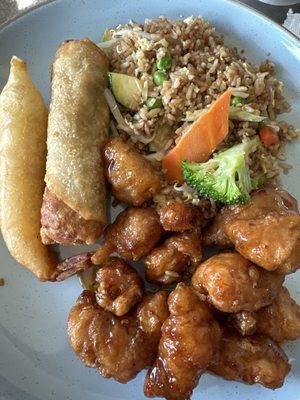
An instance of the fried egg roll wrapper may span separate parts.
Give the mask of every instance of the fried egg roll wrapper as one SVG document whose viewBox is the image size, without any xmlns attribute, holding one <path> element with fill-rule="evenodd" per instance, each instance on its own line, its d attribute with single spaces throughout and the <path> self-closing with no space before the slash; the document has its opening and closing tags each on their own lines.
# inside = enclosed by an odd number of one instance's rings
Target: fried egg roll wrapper
<svg viewBox="0 0 300 400">
<path fill-rule="evenodd" d="M 30 270 L 41 280 L 50 279 L 55 269 L 56 264 L 54 256 L 41 241 L 40 232 L 40 213 L 44 188 L 44 179 L 46 160 L 47 110 L 40 94 L 28 75 L 26 63 L 14 56 L 11 61 L 11 68 L 8 81 L 0 96 L 0 159 L 1 187 L 0 195 L 1 227 L 2 235 L 11 254 L 18 262 Z"/>
<path fill-rule="evenodd" d="M 99 237 L 106 222 L 106 195 L 103 163 L 102 158 L 102 149 L 108 136 L 109 118 L 109 110 L 104 97 L 104 91 L 107 85 L 108 60 L 105 54 L 93 43 L 89 39 L 65 41 L 57 50 L 52 72 L 52 91 L 48 127 L 48 151 L 45 181 L 48 189 L 61 203 L 58 210 L 58 221 L 54 226 L 49 217 L 47 221 L 42 219 L 43 226 L 42 233 L 45 242 L 54 242 L 66 244 L 94 243 Z M 81 234 L 74 237 L 74 229 L 79 229 L 87 232 L 86 236 Z M 49 206 L 49 197 L 46 192 L 44 208 Z M 62 230 L 66 235 L 61 242 Z M 66 240 L 70 230 L 73 231 Z M 67 212 L 68 218 L 63 218 Z"/>
</svg>

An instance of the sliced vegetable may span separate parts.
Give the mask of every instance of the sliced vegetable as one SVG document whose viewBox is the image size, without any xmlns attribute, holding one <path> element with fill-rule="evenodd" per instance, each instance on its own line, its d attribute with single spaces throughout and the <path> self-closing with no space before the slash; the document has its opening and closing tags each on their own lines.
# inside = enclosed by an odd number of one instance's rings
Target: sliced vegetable
<svg viewBox="0 0 300 400">
<path fill-rule="evenodd" d="M 152 140 L 149 145 L 149 150 L 152 152 L 161 152 L 163 148 L 165 143 L 171 138 L 172 133 L 172 129 L 169 125 L 165 124 L 161 126 L 160 126 L 157 131 L 154 135 Z"/>
<path fill-rule="evenodd" d="M 115 98 L 110 90 L 111 89 L 106 88 L 104 91 L 104 95 L 110 110 L 114 117 L 119 127 L 125 131 L 129 133 L 133 133 L 133 130 L 129 127 L 121 113 L 117 103 L 116 102 Z"/>
<path fill-rule="evenodd" d="M 101 48 L 104 52 L 108 54 L 111 46 L 112 47 L 115 43 L 116 41 L 112 36 L 110 30 L 107 28 L 106 28 L 103 33 L 102 37 L 101 38 L 101 42 L 96 45 Z"/>
<path fill-rule="evenodd" d="M 183 181 L 182 168 L 181 168 L 183 160 L 198 162 L 206 162 L 219 144 L 228 135 L 228 124 L 229 108 L 231 96 L 231 89 L 227 89 L 217 100 L 213 102 L 210 108 L 201 114 L 195 122 L 190 126 L 188 130 L 180 139 L 176 145 L 163 159 L 162 165 L 166 179 L 171 180 L 175 180 L 182 183 Z"/>
<path fill-rule="evenodd" d="M 142 99 L 142 90 L 143 86 L 142 81 L 134 77 L 125 74 L 110 72 L 109 75 L 109 80 L 112 91 L 117 101 L 124 106 L 132 110 L 136 110 L 140 108 L 140 106 Z"/>
<path fill-rule="evenodd" d="M 146 102 L 146 105 L 149 110 L 157 108 L 161 108 L 162 106 L 162 101 L 161 97 L 156 97 L 158 98 L 148 98 Z"/>
<path fill-rule="evenodd" d="M 153 73 L 153 81 L 156 86 L 159 86 L 163 84 L 163 82 L 167 80 L 168 79 L 168 75 L 165 71 L 161 71 L 159 70 Z"/>
<path fill-rule="evenodd" d="M 260 129 L 259 134 L 261 141 L 264 145 L 265 147 L 269 147 L 277 143 L 279 139 L 278 136 L 278 135 L 273 129 L 268 126 L 265 126 Z"/>
<path fill-rule="evenodd" d="M 229 114 L 229 119 L 234 120 L 249 122 L 261 122 L 267 119 L 266 117 L 257 115 L 243 110 L 239 108 L 235 107 L 230 107 Z"/>
<path fill-rule="evenodd" d="M 172 64 L 172 58 L 170 54 L 168 53 L 166 53 L 164 57 L 163 57 L 159 60 L 157 60 L 156 65 L 159 71 L 160 70 L 169 70 L 171 68 Z"/>
<path fill-rule="evenodd" d="M 255 179 L 251 179 L 249 168 L 246 160 L 250 153 L 254 152 L 261 144 L 257 135 L 255 138 L 236 145 L 220 153 L 213 158 L 204 163 L 192 163 L 185 161 L 182 163 L 184 178 L 187 184 L 197 191 L 200 195 L 225 204 L 238 204 L 247 202 L 250 198 L 249 192 L 254 189 L 264 182 L 263 175 Z"/>
<path fill-rule="evenodd" d="M 264 121 L 268 118 L 267 117 L 255 115 L 255 114 L 245 111 L 240 108 L 237 108 L 232 106 L 229 110 L 229 119 L 234 120 L 249 122 L 260 122 Z M 196 110 L 192 112 L 187 111 L 186 116 L 183 120 L 189 122 L 194 122 L 199 116 L 207 111 L 208 110 L 202 109 L 200 110 Z"/>
<path fill-rule="evenodd" d="M 112 37 L 111 36 L 110 30 L 107 28 L 106 28 L 103 33 L 101 40 L 103 42 L 109 41 Z"/>
<path fill-rule="evenodd" d="M 244 105 L 246 101 L 245 100 L 245 99 L 239 96 L 236 96 L 232 97 L 231 101 L 231 105 L 235 107 L 239 105 L 239 104 Z"/>
</svg>

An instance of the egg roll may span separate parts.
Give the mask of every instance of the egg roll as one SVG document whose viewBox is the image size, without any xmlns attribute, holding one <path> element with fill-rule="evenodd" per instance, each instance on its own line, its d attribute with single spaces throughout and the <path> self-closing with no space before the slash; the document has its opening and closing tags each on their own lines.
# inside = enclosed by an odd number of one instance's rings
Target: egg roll
<svg viewBox="0 0 300 400">
<path fill-rule="evenodd" d="M 108 63 L 107 56 L 90 39 L 66 41 L 58 48 L 52 68 L 51 97 L 48 126 L 47 150 L 48 150 L 45 181 L 47 186 L 42 207 L 42 221 L 41 235 L 44 243 L 58 243 L 64 245 L 91 244 L 97 241 L 106 223 L 106 193 L 102 150 L 108 136 L 109 120 L 109 110 L 104 95 L 104 91 L 107 85 Z"/>
<path fill-rule="evenodd" d="M 47 118 L 48 112 L 41 95 L 29 77 L 26 63 L 16 57 L 12 57 L 9 79 L 0 96 L 0 204 L 1 226 L 2 235 L 11 254 L 18 262 L 30 270 L 41 280 L 47 280 L 51 278 L 56 266 L 56 261 L 54 256 L 42 242 L 40 235 L 40 212 L 45 184 L 44 180 L 46 161 Z"/>
</svg>

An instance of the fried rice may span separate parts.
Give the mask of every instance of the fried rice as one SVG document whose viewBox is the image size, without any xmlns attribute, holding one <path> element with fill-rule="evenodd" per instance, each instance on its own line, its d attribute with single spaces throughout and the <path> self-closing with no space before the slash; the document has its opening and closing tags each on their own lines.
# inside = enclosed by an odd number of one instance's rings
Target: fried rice
<svg viewBox="0 0 300 400">
<path fill-rule="evenodd" d="M 265 124 L 269 125 L 278 133 L 279 141 L 269 148 L 256 152 L 253 158 L 249 160 L 251 174 L 255 176 L 263 171 L 269 180 L 278 179 L 280 167 L 286 174 L 291 166 L 285 163 L 284 142 L 295 140 L 298 132 L 293 126 L 283 121 L 277 123 L 276 118 L 278 114 L 289 112 L 290 108 L 282 93 L 283 85 L 275 76 L 275 66 L 271 61 L 265 60 L 258 66 L 247 60 L 237 48 L 225 45 L 223 37 L 216 34 L 215 29 L 201 17 L 189 17 L 183 20 L 169 20 L 163 16 L 155 20 L 146 19 L 144 24 L 138 24 L 133 22 L 110 29 L 109 34 L 113 40 L 108 52 L 112 71 L 134 76 L 144 82 L 140 107 L 137 111 L 131 111 L 119 106 L 127 127 L 112 124 L 112 129 L 132 141 L 142 154 L 161 171 L 160 161 L 166 152 L 175 145 L 177 140 L 186 130 L 190 123 L 187 117 L 195 111 L 205 109 L 228 88 L 232 88 L 233 95 L 245 99 L 242 110 L 267 118 Z M 207 219 L 215 215 L 217 207 L 214 201 L 200 197 L 185 184 L 181 185 L 164 181 L 162 191 L 153 199 L 159 206 L 171 198 L 177 198 L 199 206 Z M 228 138 L 222 142 L 217 151 L 222 150 L 242 141 L 244 138 L 256 135 L 261 124 L 257 122 L 230 120 Z M 172 58 L 171 68 L 168 72 L 168 79 L 159 86 L 154 86 L 152 74 L 156 71 L 156 61 L 162 59 L 168 53 Z M 149 144 L 160 130 L 167 132 L 160 148 L 153 152 L 149 150 Z M 162 97 L 162 107 L 149 110 L 145 104 L 149 97 L 153 98 Z"/>
</svg>

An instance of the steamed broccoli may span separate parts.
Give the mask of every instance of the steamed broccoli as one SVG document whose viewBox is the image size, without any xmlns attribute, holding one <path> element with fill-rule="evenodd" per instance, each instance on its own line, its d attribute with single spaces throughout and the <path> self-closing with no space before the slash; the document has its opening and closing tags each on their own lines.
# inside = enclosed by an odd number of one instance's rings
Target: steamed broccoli
<svg viewBox="0 0 300 400">
<path fill-rule="evenodd" d="M 225 204 L 237 204 L 246 203 L 250 198 L 249 194 L 251 190 L 256 189 L 264 183 L 264 176 L 254 179 L 250 177 L 250 173 L 247 161 L 248 155 L 261 146 L 260 138 L 256 137 L 252 139 L 245 141 L 230 148 L 218 154 L 213 158 L 204 163 L 191 163 L 184 160 L 182 165 L 184 178 L 186 183 L 197 191 L 201 196 L 206 197 Z"/>
</svg>

